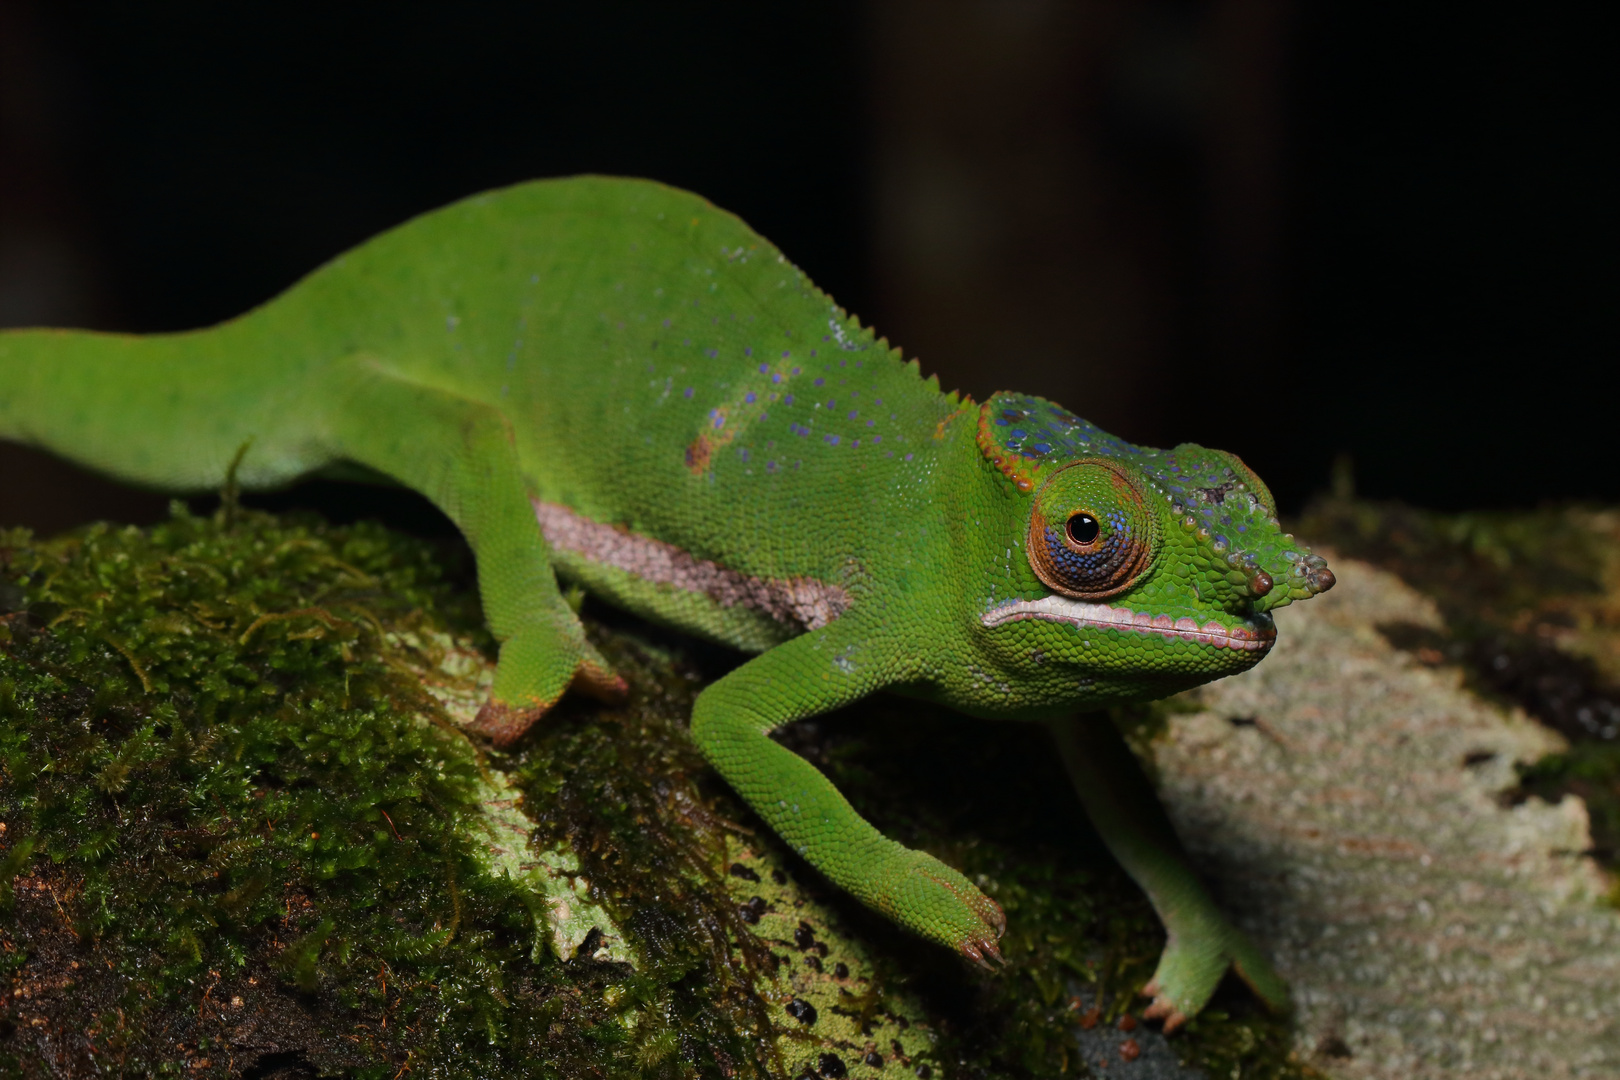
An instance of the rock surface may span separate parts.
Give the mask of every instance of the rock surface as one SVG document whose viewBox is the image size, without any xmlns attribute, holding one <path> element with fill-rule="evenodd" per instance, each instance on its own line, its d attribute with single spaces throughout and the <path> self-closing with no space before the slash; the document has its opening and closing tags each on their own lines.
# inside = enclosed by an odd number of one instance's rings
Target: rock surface
<svg viewBox="0 0 1620 1080">
<path fill-rule="evenodd" d="M 1171 815 L 1192 851 L 1209 868 L 1247 931 L 1269 948 L 1299 1004 L 1298 1049 L 1331 1075 L 1349 1078 L 1595 1078 L 1620 1076 L 1620 912 L 1604 900 L 1611 887 L 1593 861 L 1585 807 L 1571 796 L 1553 806 L 1534 798 L 1509 806 L 1499 797 L 1518 781 L 1514 767 L 1561 749 L 1561 737 L 1464 689 L 1458 669 L 1425 667 L 1389 643 L 1377 628 L 1393 624 L 1439 627 L 1434 605 L 1392 576 L 1364 563 L 1336 560 L 1339 585 L 1331 594 L 1279 613 L 1279 644 L 1262 666 L 1193 694 L 1196 711 L 1170 714 L 1168 731 L 1149 747 Z"/>
</svg>

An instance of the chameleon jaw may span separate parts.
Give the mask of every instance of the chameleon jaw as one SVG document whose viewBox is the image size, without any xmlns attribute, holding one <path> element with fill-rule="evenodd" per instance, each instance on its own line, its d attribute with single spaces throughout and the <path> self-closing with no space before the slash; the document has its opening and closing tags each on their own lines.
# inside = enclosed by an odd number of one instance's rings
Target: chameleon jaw
<svg viewBox="0 0 1620 1080">
<path fill-rule="evenodd" d="M 1193 618 L 1136 612 L 1122 606 L 1081 601 L 1054 594 L 1037 599 L 1013 601 L 993 608 L 981 615 L 981 623 L 988 629 L 1008 623 L 1032 619 L 1070 624 L 1078 628 L 1126 630 L 1146 635 L 1158 635 L 1167 640 L 1184 639 L 1221 649 L 1265 653 L 1275 644 L 1276 630 L 1270 617 L 1262 614 L 1229 626 L 1211 620 L 1201 625 Z"/>
</svg>

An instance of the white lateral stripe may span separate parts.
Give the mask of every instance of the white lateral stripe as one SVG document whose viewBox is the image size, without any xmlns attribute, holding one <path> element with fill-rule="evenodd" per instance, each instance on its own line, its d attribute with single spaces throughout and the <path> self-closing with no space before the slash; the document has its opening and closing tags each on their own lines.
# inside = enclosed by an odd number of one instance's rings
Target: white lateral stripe
<svg viewBox="0 0 1620 1080">
<path fill-rule="evenodd" d="M 1219 648 L 1229 648 L 1247 651 L 1267 651 L 1275 644 L 1275 626 L 1242 622 L 1228 628 L 1213 619 L 1201 625 L 1191 617 L 1173 618 L 1167 615 L 1154 616 L 1113 605 L 1085 602 L 1053 594 L 1034 600 L 1014 601 L 991 609 L 981 616 L 982 625 L 992 628 L 1011 622 L 1035 619 L 1101 629 L 1125 629 L 1144 634 L 1155 634 L 1168 639 L 1182 638 Z"/>
<path fill-rule="evenodd" d="M 806 577 L 779 579 L 756 578 L 698 558 L 674 545 L 588 518 L 561 504 L 533 501 L 536 516 L 548 544 L 555 550 L 574 553 L 593 563 L 618 569 L 648 582 L 706 596 L 721 607 L 740 606 L 763 613 L 777 622 L 807 630 L 820 629 L 841 615 L 850 604 L 844 589 Z"/>
</svg>

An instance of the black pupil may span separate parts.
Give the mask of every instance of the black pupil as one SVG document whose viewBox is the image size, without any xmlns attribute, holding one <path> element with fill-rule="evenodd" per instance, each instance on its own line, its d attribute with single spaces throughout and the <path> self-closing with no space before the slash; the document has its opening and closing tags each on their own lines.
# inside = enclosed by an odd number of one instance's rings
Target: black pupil
<svg viewBox="0 0 1620 1080">
<path fill-rule="evenodd" d="M 1096 519 L 1090 515 L 1082 513 L 1075 515 L 1068 519 L 1067 526 L 1068 535 L 1075 543 L 1083 546 L 1093 543 L 1100 533 L 1100 526 Z"/>
</svg>

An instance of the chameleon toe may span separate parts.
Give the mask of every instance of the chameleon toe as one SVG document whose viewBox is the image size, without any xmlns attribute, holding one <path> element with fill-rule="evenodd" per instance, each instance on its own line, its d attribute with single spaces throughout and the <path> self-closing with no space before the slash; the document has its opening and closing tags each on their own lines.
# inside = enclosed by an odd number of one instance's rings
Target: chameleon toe
<svg viewBox="0 0 1620 1080">
<path fill-rule="evenodd" d="M 489 739 L 498 748 L 507 748 L 517 742 L 522 736 L 546 711 L 545 707 L 537 706 L 521 707 L 505 704 L 491 698 L 479 710 L 472 725 L 473 730 Z"/>
<path fill-rule="evenodd" d="M 581 664 L 572 681 L 571 688 L 593 699 L 608 705 L 622 705 L 629 697 L 629 686 L 623 677 L 608 669 L 587 662 Z"/>
<path fill-rule="evenodd" d="M 1153 984 L 1149 983 L 1149 987 L 1144 987 L 1142 993 L 1146 995 L 1153 994 L 1153 1000 L 1143 1012 L 1144 1018 L 1150 1020 L 1162 1020 L 1164 1033 L 1169 1034 L 1181 1027 L 1188 1020 L 1187 1016 L 1165 997 L 1149 989 Z"/>
</svg>

